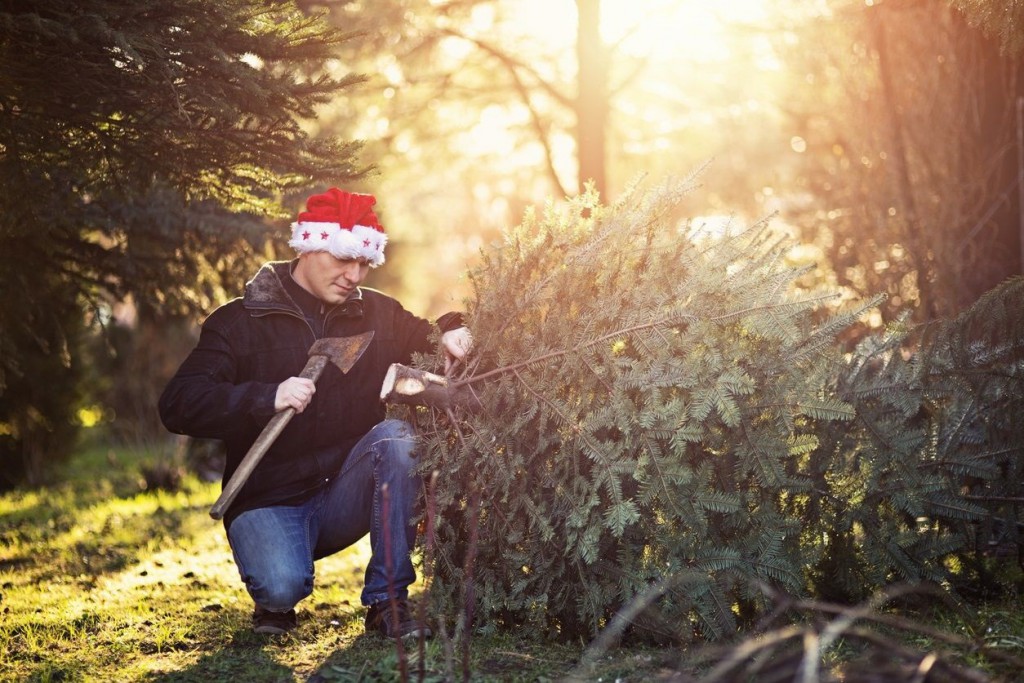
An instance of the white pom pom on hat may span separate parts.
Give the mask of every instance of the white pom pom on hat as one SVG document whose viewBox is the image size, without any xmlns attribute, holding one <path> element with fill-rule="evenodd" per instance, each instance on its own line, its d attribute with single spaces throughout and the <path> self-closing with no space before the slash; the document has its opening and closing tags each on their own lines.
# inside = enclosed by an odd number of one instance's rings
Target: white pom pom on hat
<svg viewBox="0 0 1024 683">
<path fill-rule="evenodd" d="M 298 214 L 298 220 L 291 225 L 292 233 L 289 245 L 300 253 L 325 251 L 340 259 L 365 259 L 372 268 L 384 264 L 384 248 L 388 238 L 372 209 L 377 200 L 371 195 L 345 192 L 337 188 L 331 188 L 322 194 L 312 195 L 307 201 L 307 210 Z"/>
</svg>

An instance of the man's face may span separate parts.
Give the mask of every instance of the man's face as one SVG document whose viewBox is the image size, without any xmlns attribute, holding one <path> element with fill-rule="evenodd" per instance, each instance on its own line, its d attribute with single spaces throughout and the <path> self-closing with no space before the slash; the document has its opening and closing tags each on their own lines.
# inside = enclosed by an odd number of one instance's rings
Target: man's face
<svg viewBox="0 0 1024 683">
<path fill-rule="evenodd" d="M 343 302 L 367 276 L 369 269 L 368 263 L 363 259 L 346 260 L 336 258 L 329 253 L 320 251 L 301 254 L 293 275 L 297 283 L 323 301 L 329 304 L 335 304 Z"/>
</svg>

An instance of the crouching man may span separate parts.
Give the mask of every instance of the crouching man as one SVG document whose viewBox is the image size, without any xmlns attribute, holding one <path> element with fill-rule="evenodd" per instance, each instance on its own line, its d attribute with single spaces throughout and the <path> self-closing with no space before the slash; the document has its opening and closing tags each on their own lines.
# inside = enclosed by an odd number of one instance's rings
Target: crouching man
<svg viewBox="0 0 1024 683">
<path fill-rule="evenodd" d="M 366 629 L 395 639 L 431 633 L 414 619 L 407 605 L 408 587 L 416 579 L 410 556 L 415 540 L 414 511 L 422 486 L 414 472 L 416 442 L 408 423 L 386 419 L 378 394 L 387 369 L 393 363 L 409 364 L 413 352 L 432 352 L 433 324 L 408 312 L 393 298 L 360 286 L 371 268 L 383 265 L 386 234 L 373 211 L 375 197 L 332 189 L 312 197 L 291 227 L 290 245 L 298 252 L 294 261 L 266 263 L 246 285 L 244 295 L 218 308 L 204 321 L 199 341 L 165 389 L 159 401 L 160 418 L 171 432 L 221 440 L 226 444 L 227 463 L 223 481 L 227 481 L 273 414 L 292 407 L 297 413 L 254 470 L 223 517 L 227 535 L 241 577 L 254 603 L 253 626 L 256 633 L 283 634 L 297 626 L 295 605 L 313 591 L 314 561 L 342 550 L 369 533 L 372 549 L 360 601 L 367 607 Z M 316 384 L 299 376 L 314 340 L 352 336 L 371 331 L 375 334 L 365 352 L 345 375 L 329 364 Z M 447 360 L 462 359 L 473 342 L 458 313 L 449 313 L 437 321 Z M 390 590 L 397 599 L 396 609 L 390 609 Z"/>
</svg>

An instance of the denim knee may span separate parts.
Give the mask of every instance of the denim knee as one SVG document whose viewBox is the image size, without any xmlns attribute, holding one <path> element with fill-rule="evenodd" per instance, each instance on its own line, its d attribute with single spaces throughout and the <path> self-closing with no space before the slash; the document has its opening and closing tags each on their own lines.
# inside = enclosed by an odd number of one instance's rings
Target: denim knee
<svg viewBox="0 0 1024 683">
<path fill-rule="evenodd" d="M 275 612 L 285 612 L 295 607 L 297 603 L 312 593 L 313 583 L 313 577 L 308 574 L 285 574 L 279 573 L 271 579 L 264 581 L 255 577 L 245 577 L 248 590 L 255 603 L 267 610 Z"/>
<path fill-rule="evenodd" d="M 374 435 L 374 448 L 382 459 L 390 466 L 409 471 L 414 469 L 416 462 L 415 453 L 417 444 L 412 427 L 406 421 L 395 419 L 388 419 L 376 426 L 373 431 Z"/>
<path fill-rule="evenodd" d="M 414 431 L 411 425 L 407 422 L 401 419 L 389 418 L 377 424 L 372 430 L 376 433 L 380 432 L 380 437 L 386 439 L 399 439 L 408 440 L 414 444 L 415 440 Z"/>
</svg>

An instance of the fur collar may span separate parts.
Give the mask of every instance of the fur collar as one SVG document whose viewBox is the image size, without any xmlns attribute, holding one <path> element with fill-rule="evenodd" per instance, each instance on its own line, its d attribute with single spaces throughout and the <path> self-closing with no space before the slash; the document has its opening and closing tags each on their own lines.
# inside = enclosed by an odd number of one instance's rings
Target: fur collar
<svg viewBox="0 0 1024 683">
<path fill-rule="evenodd" d="M 289 277 L 290 262 L 286 261 L 265 263 L 253 278 L 246 284 L 243 302 L 246 308 L 255 309 L 281 309 L 301 313 L 300 308 L 289 294 L 282 282 L 281 277 Z"/>
<path fill-rule="evenodd" d="M 302 309 L 288 291 L 284 283 L 284 278 L 291 278 L 291 270 L 295 261 L 279 261 L 265 263 L 251 280 L 246 284 L 243 299 L 244 308 L 256 311 L 265 311 L 276 310 L 294 313 L 300 316 L 304 315 Z M 343 316 L 360 317 L 363 313 L 363 288 L 357 287 L 348 300 L 339 305 L 332 306 L 331 310 L 338 309 Z"/>
</svg>

